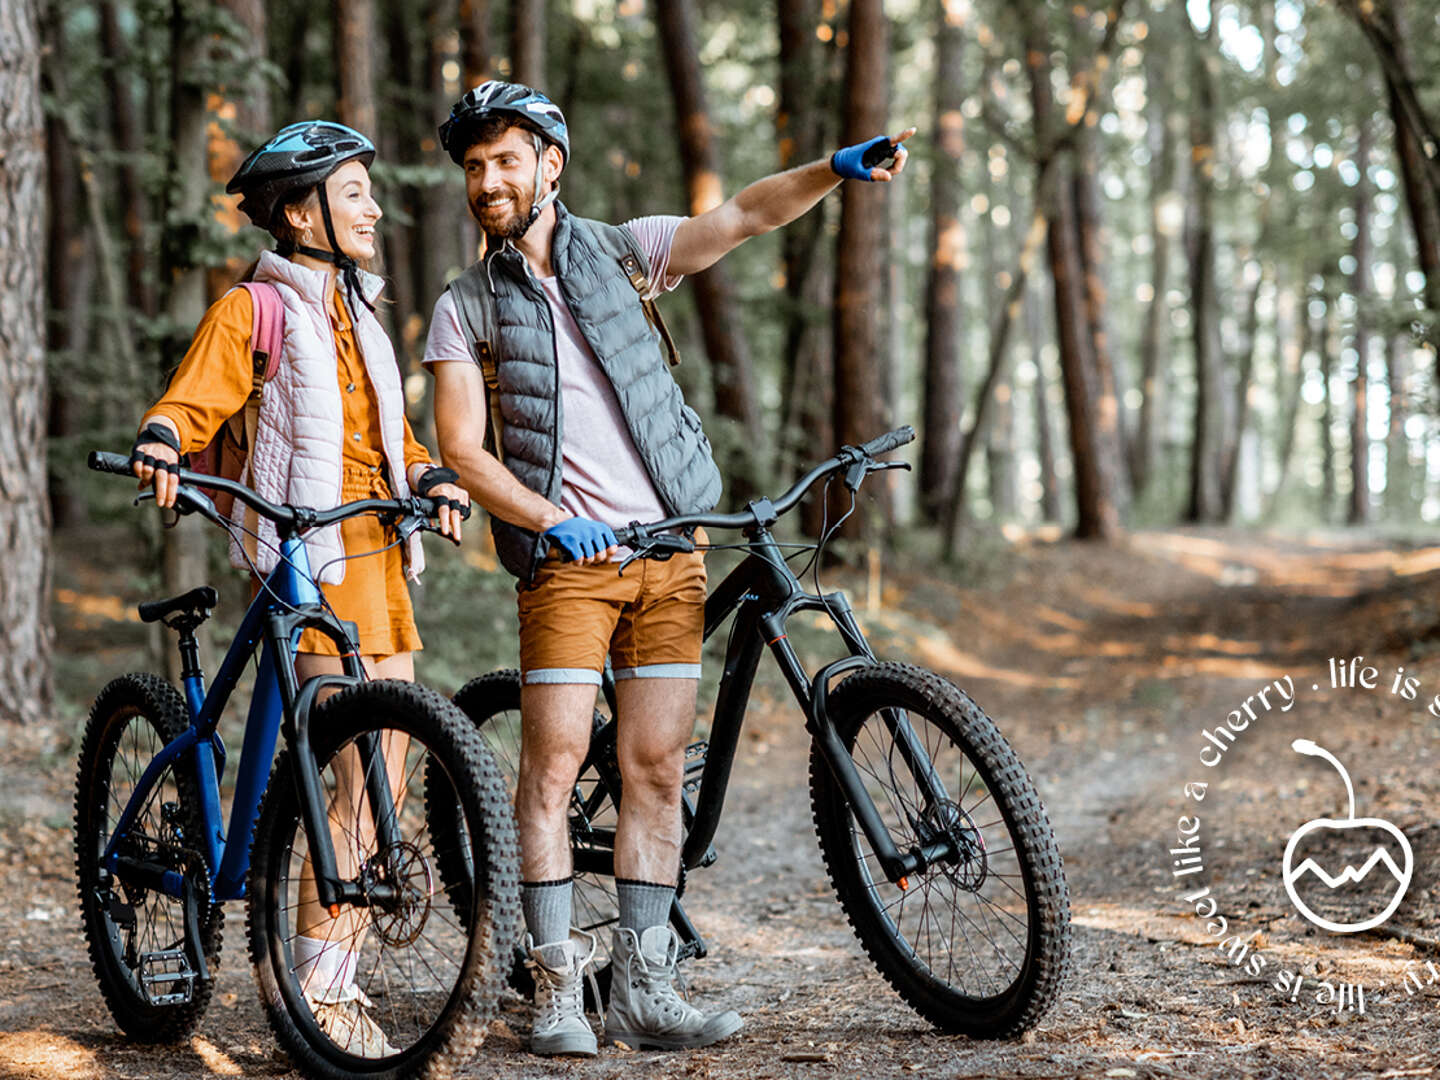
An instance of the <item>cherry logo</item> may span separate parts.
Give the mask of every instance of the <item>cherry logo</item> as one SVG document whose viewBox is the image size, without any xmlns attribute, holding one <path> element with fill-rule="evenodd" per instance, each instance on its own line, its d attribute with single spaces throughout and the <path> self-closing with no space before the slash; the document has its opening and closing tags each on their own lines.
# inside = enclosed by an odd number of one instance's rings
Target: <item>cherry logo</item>
<svg viewBox="0 0 1440 1080">
<path fill-rule="evenodd" d="M 1392 823 L 1378 818 L 1356 819 L 1354 789 L 1347 771 L 1331 753 L 1309 739 L 1297 739 L 1292 744 L 1293 749 L 1302 754 L 1324 758 L 1338 770 L 1346 786 L 1349 802 L 1349 816 L 1343 819 L 1321 818 L 1306 822 L 1291 835 L 1285 849 L 1282 867 L 1282 879 L 1290 899 L 1303 916 L 1317 926 L 1338 933 L 1353 933 L 1370 929 L 1382 923 L 1394 913 L 1403 899 L 1413 875 L 1413 856 L 1411 847 L 1405 835 Z M 1362 884 L 1376 868 L 1382 866 L 1389 871 L 1397 887 L 1393 897 L 1379 914 L 1359 922 L 1336 922 L 1318 914 L 1302 900 L 1297 891 L 1297 884 L 1309 875 L 1333 890 L 1348 884 Z M 1404 868 L 1397 867 L 1389 851 L 1379 844 L 1361 866 L 1347 865 L 1334 876 L 1310 857 L 1295 868 L 1292 863 L 1299 842 L 1309 834 L 1329 830 L 1342 831 L 1378 828 L 1394 837 L 1404 855 Z"/>
</svg>

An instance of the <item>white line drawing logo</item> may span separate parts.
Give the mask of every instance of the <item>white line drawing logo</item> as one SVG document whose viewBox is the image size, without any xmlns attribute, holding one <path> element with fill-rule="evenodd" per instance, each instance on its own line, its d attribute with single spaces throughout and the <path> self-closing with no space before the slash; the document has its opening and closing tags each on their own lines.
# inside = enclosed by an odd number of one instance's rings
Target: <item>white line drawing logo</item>
<svg viewBox="0 0 1440 1080">
<path fill-rule="evenodd" d="M 1309 739 L 1297 739 L 1292 744 L 1293 749 L 1302 754 L 1324 758 L 1339 771 L 1346 786 L 1349 803 L 1349 816 L 1343 819 L 1321 818 L 1306 822 L 1290 836 L 1283 856 L 1282 879 L 1287 893 L 1299 912 L 1313 924 L 1336 933 L 1356 933 L 1380 925 L 1394 913 L 1405 896 L 1413 874 L 1413 853 L 1408 839 L 1394 824 L 1379 818 L 1356 819 L 1354 789 L 1348 772 L 1332 754 Z M 1360 922 L 1348 923 L 1335 922 L 1314 912 L 1298 895 L 1296 885 L 1304 875 L 1311 875 L 1332 890 L 1347 884 L 1360 884 L 1379 865 L 1384 866 L 1398 883 L 1398 888 L 1388 905 L 1379 914 Z M 1332 876 L 1312 858 L 1308 858 L 1296 869 L 1291 865 L 1298 843 L 1309 833 L 1327 829 L 1342 830 L 1378 828 L 1394 836 L 1404 853 L 1404 868 L 1398 868 L 1389 852 L 1379 845 L 1359 869 L 1349 864 L 1337 875 Z"/>
</svg>

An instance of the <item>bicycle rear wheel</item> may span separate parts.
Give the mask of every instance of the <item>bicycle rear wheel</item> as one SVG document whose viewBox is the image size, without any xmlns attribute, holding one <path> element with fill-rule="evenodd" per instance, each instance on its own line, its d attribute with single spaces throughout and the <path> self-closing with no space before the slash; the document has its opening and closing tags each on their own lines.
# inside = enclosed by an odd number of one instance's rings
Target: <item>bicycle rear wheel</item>
<svg viewBox="0 0 1440 1080">
<path fill-rule="evenodd" d="M 445 1075 L 480 1046 L 495 1010 L 519 922 L 517 846 L 513 818 L 502 778 L 478 736 L 446 698 L 412 683 L 380 680 L 347 688 L 321 704 L 311 717 L 312 746 L 328 806 L 340 879 L 359 884 L 365 900 L 340 906 L 339 916 L 329 921 L 315 900 L 292 749 L 282 756 L 270 784 L 256 832 L 250 876 L 249 945 L 267 1016 L 279 1041 L 304 1072 L 322 1077 Z M 442 888 L 441 864 L 472 867 L 464 892 Z M 430 805 L 448 806 L 449 832 L 441 838 L 428 827 Z M 306 962 L 320 944 L 320 959 Z"/>
<path fill-rule="evenodd" d="M 887 831 L 901 853 L 948 841 L 953 852 L 898 884 L 889 882 L 823 756 L 813 747 L 810 770 L 813 816 L 826 866 L 839 899 L 859 939 L 880 972 L 910 1006 L 941 1030 L 981 1037 L 1012 1037 L 1035 1025 L 1057 996 L 1068 961 L 1069 903 L 1061 859 L 1045 810 L 1025 769 L 994 724 L 961 690 L 939 676 L 908 665 L 888 663 L 865 668 L 844 680 L 830 697 L 828 712 Z"/>
<path fill-rule="evenodd" d="M 101 862 L 122 813 L 148 765 L 166 744 L 188 727 L 183 699 L 170 683 L 152 674 L 129 674 L 112 681 L 101 692 L 92 708 L 80 750 L 75 801 L 75 849 L 77 884 L 84 931 L 91 963 L 107 1006 L 120 1028 L 132 1037 L 150 1042 L 174 1042 L 191 1033 L 209 1004 L 221 945 L 223 913 L 219 905 L 209 903 L 202 847 L 202 824 L 193 774 L 186 768 L 166 768 L 118 847 L 121 857 L 191 877 L 195 887 L 188 900 L 146 886 L 119 881 Z M 200 979 L 196 970 L 196 942 L 190 939 L 186 923 L 196 927 L 211 978 Z"/>
<path fill-rule="evenodd" d="M 617 818 L 616 795 L 593 761 L 598 757 L 610 778 L 618 777 L 613 744 L 595 743 L 591 749 L 591 759 L 581 771 L 571 798 L 570 827 L 574 865 L 573 924 L 597 936 L 596 977 L 603 998 L 608 998 L 610 971 L 608 955 L 612 928 L 618 923 L 618 907 L 614 877 L 614 843 Z M 483 736 L 512 794 L 516 787 L 521 747 L 520 672 L 509 668 L 469 680 L 453 699 Z M 511 986 L 528 996 L 534 984 L 523 962 L 523 952 L 518 948 L 510 975 Z M 447 880 L 464 875 L 461 867 L 446 867 Z M 594 714 L 594 726 L 598 729 L 607 719 L 598 709 Z"/>
</svg>

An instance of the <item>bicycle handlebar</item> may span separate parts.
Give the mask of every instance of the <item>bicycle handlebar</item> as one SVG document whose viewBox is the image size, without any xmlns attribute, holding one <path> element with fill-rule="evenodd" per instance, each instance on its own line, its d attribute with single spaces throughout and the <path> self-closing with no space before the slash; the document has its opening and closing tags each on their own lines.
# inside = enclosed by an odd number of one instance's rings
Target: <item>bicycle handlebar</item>
<svg viewBox="0 0 1440 1080">
<path fill-rule="evenodd" d="M 192 507 L 217 521 L 219 517 L 208 497 L 193 488 L 201 487 L 229 493 L 262 516 L 274 522 L 282 533 L 295 532 L 334 525 L 363 513 L 389 513 L 426 519 L 437 517 L 439 507 L 436 499 L 414 495 L 401 499 L 365 499 L 343 504 L 329 510 L 273 504 L 239 482 L 181 468 L 178 473 L 182 494 L 190 499 Z M 91 470 L 134 478 L 129 456 L 103 451 L 91 451 L 86 460 Z M 462 519 L 470 517 L 468 505 L 462 512 Z"/>
<path fill-rule="evenodd" d="M 916 435 L 913 427 L 906 425 L 857 446 L 846 445 L 834 456 L 814 467 L 777 500 L 759 499 L 751 502 L 745 511 L 726 514 L 708 513 L 681 515 L 646 524 L 636 523 L 614 531 L 621 546 L 636 547 L 657 541 L 656 534 L 675 529 L 692 528 L 745 529 L 760 524 L 767 525 L 794 508 L 813 484 L 823 477 L 840 470 L 861 466 L 861 474 L 853 481 L 856 488 L 866 472 L 890 466 L 873 461 L 874 457 L 913 441 Z"/>
</svg>

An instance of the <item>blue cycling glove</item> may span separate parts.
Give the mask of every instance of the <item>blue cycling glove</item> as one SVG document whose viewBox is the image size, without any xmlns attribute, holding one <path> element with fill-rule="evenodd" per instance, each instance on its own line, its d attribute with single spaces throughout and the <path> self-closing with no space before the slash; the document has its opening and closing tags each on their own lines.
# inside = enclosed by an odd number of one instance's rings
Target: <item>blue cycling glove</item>
<svg viewBox="0 0 1440 1080">
<path fill-rule="evenodd" d="M 831 169 L 842 178 L 871 181 L 871 169 L 877 167 L 889 168 L 893 166 L 898 149 L 898 144 L 892 143 L 887 136 L 881 135 L 870 140 L 835 151 L 830 158 Z"/>
<path fill-rule="evenodd" d="M 559 545 L 568 557 L 573 560 L 591 557 L 602 553 L 609 547 L 617 545 L 617 539 L 610 526 L 587 518 L 573 517 L 545 530 L 543 536 Z"/>
</svg>

